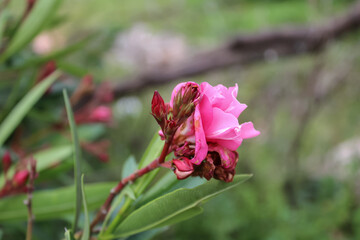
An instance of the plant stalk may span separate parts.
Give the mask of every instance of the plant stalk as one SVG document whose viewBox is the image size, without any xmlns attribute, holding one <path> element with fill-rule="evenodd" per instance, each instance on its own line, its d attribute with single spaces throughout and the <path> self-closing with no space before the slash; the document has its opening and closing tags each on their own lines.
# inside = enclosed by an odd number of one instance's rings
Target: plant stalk
<svg viewBox="0 0 360 240">
<path fill-rule="evenodd" d="M 109 211 L 111 204 L 116 196 L 122 191 L 122 189 L 130 183 L 132 183 L 137 179 L 155 169 L 161 166 L 162 163 L 164 163 L 166 156 L 167 156 L 172 139 L 171 139 L 165 143 L 161 153 L 160 157 L 151 162 L 149 165 L 136 171 L 127 177 L 121 180 L 116 187 L 112 189 L 108 197 L 105 202 L 100 209 L 95 217 L 91 223 L 90 228 L 90 232 L 94 232 L 94 228 L 99 222 L 103 221 Z"/>
</svg>

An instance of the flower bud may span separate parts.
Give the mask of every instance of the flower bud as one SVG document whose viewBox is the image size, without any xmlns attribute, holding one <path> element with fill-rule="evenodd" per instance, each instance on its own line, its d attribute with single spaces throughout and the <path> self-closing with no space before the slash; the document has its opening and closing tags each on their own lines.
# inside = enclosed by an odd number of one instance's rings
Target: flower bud
<svg viewBox="0 0 360 240">
<path fill-rule="evenodd" d="M 24 186 L 26 183 L 29 177 L 29 172 L 26 170 L 21 170 L 17 172 L 16 172 L 13 178 L 13 185 L 16 187 L 20 186 Z"/>
<path fill-rule="evenodd" d="M 2 159 L 3 170 L 5 174 L 5 176 L 10 167 L 12 163 L 11 156 L 9 152 L 7 151 L 6 151 L 3 156 Z"/>
<path fill-rule="evenodd" d="M 178 125 L 181 125 L 187 118 L 191 116 L 195 109 L 195 105 L 198 101 L 200 98 L 200 94 L 199 87 L 198 85 L 194 83 L 189 82 L 181 86 L 181 87 L 177 92 L 174 98 L 172 103 L 173 109 L 173 113 L 174 119 L 176 119 L 178 123 Z"/>
<path fill-rule="evenodd" d="M 173 162 L 175 168 L 174 172 L 179 180 L 182 179 L 184 179 L 188 177 L 192 174 L 194 170 L 193 165 L 189 159 L 184 157 L 179 159 L 175 159 L 171 162 Z"/>
<path fill-rule="evenodd" d="M 159 93 L 157 92 L 159 91 L 155 91 L 153 97 L 151 105 L 152 114 L 162 129 L 163 129 L 165 124 L 167 112 L 166 110 L 166 106 L 163 99 Z"/>
</svg>

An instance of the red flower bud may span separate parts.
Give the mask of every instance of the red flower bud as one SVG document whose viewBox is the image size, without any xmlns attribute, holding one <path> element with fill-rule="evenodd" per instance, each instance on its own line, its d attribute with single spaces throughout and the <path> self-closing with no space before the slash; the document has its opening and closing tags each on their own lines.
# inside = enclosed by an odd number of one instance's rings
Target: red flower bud
<svg viewBox="0 0 360 240">
<path fill-rule="evenodd" d="M 155 91 L 153 97 L 151 105 L 152 114 L 158 123 L 161 127 L 163 130 L 165 124 L 167 111 L 166 110 L 166 106 L 163 99 L 159 93 L 157 92 L 159 91 Z"/>
<path fill-rule="evenodd" d="M 13 185 L 17 187 L 20 186 L 24 186 L 26 183 L 29 177 L 29 172 L 26 170 L 21 170 L 17 172 L 16 172 L 13 178 Z"/>
<path fill-rule="evenodd" d="M 175 167 L 175 168 L 174 172 L 179 180 L 182 179 L 184 179 L 188 177 L 192 174 L 194 170 L 193 165 L 188 158 L 181 158 L 181 160 L 179 159 L 175 159 L 172 161 Z"/>
<path fill-rule="evenodd" d="M 3 156 L 2 159 L 3 170 L 5 174 L 6 174 L 12 163 L 11 156 L 9 152 L 7 151 L 6 151 Z"/>
</svg>

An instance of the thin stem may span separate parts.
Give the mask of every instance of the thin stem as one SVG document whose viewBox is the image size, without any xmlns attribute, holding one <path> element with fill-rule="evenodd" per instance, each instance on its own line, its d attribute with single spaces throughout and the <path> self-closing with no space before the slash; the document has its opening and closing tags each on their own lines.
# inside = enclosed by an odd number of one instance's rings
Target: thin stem
<svg viewBox="0 0 360 240">
<path fill-rule="evenodd" d="M 27 227 L 26 240 L 31 240 L 32 238 L 32 228 L 33 222 L 32 205 L 32 196 L 31 192 L 28 196 L 28 197 L 24 202 L 24 203 L 27 207 L 28 215 L 28 220 Z"/>
<path fill-rule="evenodd" d="M 166 157 L 168 153 L 172 138 L 169 141 L 165 142 L 164 146 L 161 153 L 160 157 L 151 162 L 151 163 L 143 168 L 136 171 L 129 176 L 121 180 L 116 187 L 112 189 L 108 197 L 103 205 L 100 209 L 92 222 L 90 226 L 90 232 L 94 232 L 94 228 L 99 222 L 103 221 L 109 210 L 112 202 L 117 195 L 121 192 L 124 187 L 130 183 L 134 182 L 137 179 L 153 170 L 157 168 L 164 162 Z"/>
<path fill-rule="evenodd" d="M 34 188 L 34 182 L 37 174 L 36 173 L 36 163 L 35 159 L 31 158 L 29 161 L 29 165 L 30 171 L 29 180 L 27 188 L 27 198 L 24 202 L 27 208 L 28 216 L 27 231 L 26 236 L 26 240 L 31 240 L 32 238 L 32 229 L 34 217 L 32 210 L 32 199 L 33 195 L 32 195 Z"/>
</svg>

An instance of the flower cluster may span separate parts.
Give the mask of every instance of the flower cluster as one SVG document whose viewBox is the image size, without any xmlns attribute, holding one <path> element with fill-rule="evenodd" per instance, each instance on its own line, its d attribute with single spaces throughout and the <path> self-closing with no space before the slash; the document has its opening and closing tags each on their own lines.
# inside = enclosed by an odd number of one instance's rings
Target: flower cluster
<svg viewBox="0 0 360 240">
<path fill-rule="evenodd" d="M 36 169 L 36 160 L 32 157 L 24 159 L 24 163 L 30 166 L 22 166 L 22 164 L 18 164 L 16 168 L 15 172 L 11 178 L 9 178 L 9 170 L 12 164 L 12 158 L 9 152 L 7 150 L 2 157 L 2 166 L 5 180 L 4 184 L 0 189 L 0 198 L 11 195 L 27 192 L 29 189 L 34 187 L 27 184 L 29 179 L 34 179 L 38 176 Z"/>
<path fill-rule="evenodd" d="M 171 145 L 170 149 L 174 154 L 176 158 L 172 162 L 177 179 L 184 179 L 190 176 L 199 176 L 208 179 L 214 178 L 227 182 L 231 182 L 235 174 L 235 169 L 238 159 L 238 154 L 236 151 L 244 139 L 255 137 L 261 133 L 256 130 L 251 121 L 239 125 L 238 118 L 242 111 L 246 109 L 246 105 L 241 103 L 236 99 L 238 90 L 238 86 L 227 88 L 220 84 L 216 86 L 211 86 L 207 81 L 199 85 L 193 82 L 185 82 L 176 86 L 172 93 L 171 100 L 169 103 L 165 104 L 162 99 L 161 103 L 154 101 L 152 105 L 153 114 L 161 127 L 160 135 L 165 139 L 171 138 Z M 187 112 L 180 121 L 175 123 L 175 127 L 166 128 L 162 122 L 156 116 L 174 116 L 180 111 Z M 192 88 L 192 92 L 191 96 L 196 96 L 196 98 L 187 98 L 188 88 Z"/>
</svg>

